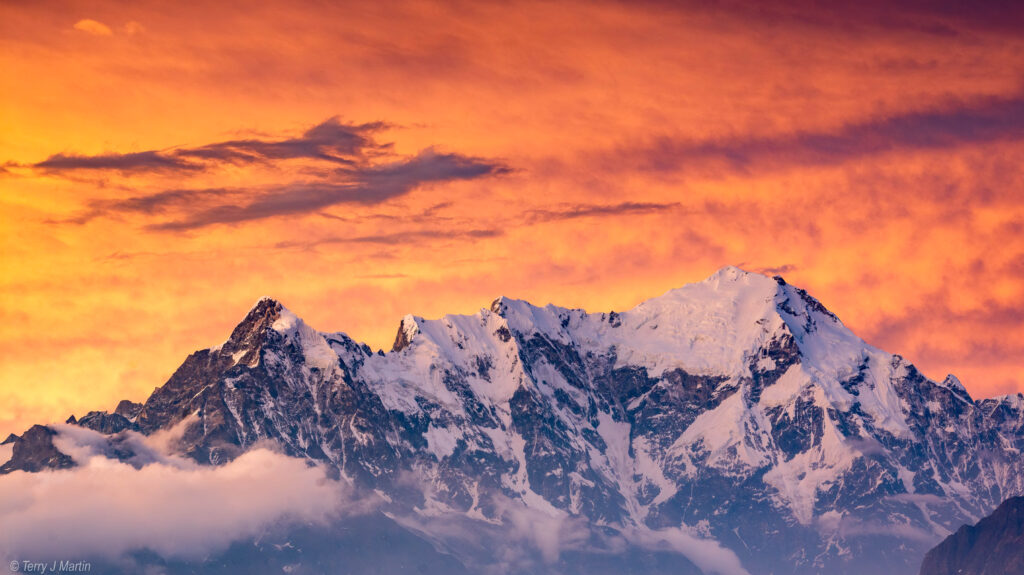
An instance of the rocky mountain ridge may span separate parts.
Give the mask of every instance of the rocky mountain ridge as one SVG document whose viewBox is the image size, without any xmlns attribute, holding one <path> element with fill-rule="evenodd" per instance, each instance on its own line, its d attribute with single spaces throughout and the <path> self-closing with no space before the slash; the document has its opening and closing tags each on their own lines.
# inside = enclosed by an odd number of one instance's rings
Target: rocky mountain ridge
<svg viewBox="0 0 1024 575">
<path fill-rule="evenodd" d="M 1024 497 L 1014 497 L 1005 501 L 991 514 L 974 525 L 963 526 L 926 554 L 921 568 L 920 575 L 1010 575 L 1024 573 Z"/>
<path fill-rule="evenodd" d="M 974 401 L 953 375 L 940 382 L 928 380 L 909 361 L 867 345 L 808 293 L 783 281 L 727 267 L 701 282 L 676 289 L 625 312 L 595 313 L 500 298 L 476 314 L 429 320 L 409 315 L 401 320 L 393 351 L 378 354 L 342 333 L 318 333 L 274 299 L 260 299 L 223 345 L 195 352 L 141 405 L 123 401 L 112 413 L 92 412 L 73 422 L 106 435 L 110 456 L 131 461 L 129 434 L 178 430 L 175 449 L 202 464 L 221 465 L 254 446 L 272 440 L 287 454 L 324 463 L 339 477 L 387 499 L 391 512 L 425 520 L 448 516 L 490 528 L 510 523 L 513 508 L 588 526 L 584 546 L 609 551 L 620 543 L 678 548 L 682 563 L 708 572 L 815 573 L 834 568 L 844 573 L 915 573 L 925 550 L 963 524 L 981 518 L 1007 497 L 1024 493 L 1019 451 L 1024 444 L 1024 401 L 1018 396 Z M 67 466 L 45 431 L 35 428 L 14 441 L 13 455 L 0 472 Z M 727 549 L 738 558 L 735 566 L 703 563 L 692 546 L 705 543 Z M 459 542 L 428 529 L 419 535 L 459 556 Z M 550 567 L 567 548 L 540 553 Z"/>
</svg>

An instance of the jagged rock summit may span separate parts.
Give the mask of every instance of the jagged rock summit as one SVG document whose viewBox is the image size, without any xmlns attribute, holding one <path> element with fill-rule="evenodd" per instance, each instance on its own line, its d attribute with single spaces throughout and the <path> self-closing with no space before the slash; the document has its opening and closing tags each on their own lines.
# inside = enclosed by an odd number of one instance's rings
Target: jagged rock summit
<svg viewBox="0 0 1024 575">
<path fill-rule="evenodd" d="M 131 458 L 124 435 L 174 429 L 181 433 L 174 449 L 204 464 L 218 465 L 269 439 L 287 454 L 323 463 L 344 480 L 385 497 L 393 514 L 425 520 L 442 516 L 497 533 L 514 522 L 513 508 L 587 526 L 584 548 L 607 555 L 615 549 L 675 549 L 679 558 L 667 571 L 715 570 L 692 557 L 693 542 L 722 547 L 751 573 L 915 573 L 926 550 L 964 523 L 981 518 L 1007 497 L 1024 493 L 1022 397 L 1016 396 L 975 401 L 952 375 L 940 383 L 926 378 L 909 361 L 866 344 L 811 295 L 783 280 L 725 267 L 703 281 L 678 288 L 623 312 L 593 313 L 501 297 L 477 313 L 430 320 L 410 315 L 402 319 L 391 352 L 378 354 L 344 334 L 317 332 L 275 300 L 262 298 L 222 345 L 193 353 L 142 405 L 121 402 L 113 414 L 90 412 L 76 423 L 107 435 L 120 457 Z M 470 570 L 486 568 L 490 550 L 476 554 L 449 529 L 420 529 L 418 535 L 455 554 Z M 27 470 L 41 459 L 15 455 L 2 471 Z M 548 552 L 541 562 L 550 572 L 570 572 Z M 496 548 L 512 544 L 496 534 Z"/>
</svg>

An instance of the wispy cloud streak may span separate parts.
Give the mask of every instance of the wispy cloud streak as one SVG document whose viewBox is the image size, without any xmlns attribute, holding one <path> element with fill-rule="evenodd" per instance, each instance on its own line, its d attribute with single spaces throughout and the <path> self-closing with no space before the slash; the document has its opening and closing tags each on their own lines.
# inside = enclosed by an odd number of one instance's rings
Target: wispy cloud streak
<svg viewBox="0 0 1024 575">
<path fill-rule="evenodd" d="M 303 132 L 302 136 L 274 140 L 244 139 L 223 141 L 194 147 L 185 147 L 127 153 L 111 153 L 95 155 L 57 154 L 29 166 L 53 174 L 77 171 L 112 171 L 125 173 L 178 172 L 190 173 L 205 170 L 220 164 L 246 164 L 297 159 L 319 160 L 352 166 L 370 156 L 387 152 L 391 148 L 391 144 L 378 144 L 373 138 L 373 134 L 388 127 L 385 123 L 344 124 L 338 117 L 333 117 Z"/>
<path fill-rule="evenodd" d="M 830 131 L 807 131 L 759 137 L 741 136 L 708 140 L 681 139 L 667 136 L 655 138 L 643 145 L 620 148 L 610 154 L 641 169 L 667 171 L 721 167 L 730 172 L 838 164 L 863 157 L 893 152 L 924 151 L 950 149 L 965 145 L 1016 140 L 1024 138 L 1024 96 L 1009 98 L 985 98 L 969 102 L 959 102 L 941 109 L 912 112 L 847 124 Z"/>
<path fill-rule="evenodd" d="M 296 242 L 280 242 L 274 246 L 279 249 L 298 248 L 306 249 L 327 244 L 363 244 L 398 245 L 423 240 L 482 239 L 495 238 L 504 235 L 503 230 L 493 229 L 449 230 L 429 229 L 421 229 L 386 234 L 368 235 L 346 237 L 340 236 L 331 236 L 310 241 Z"/>
<path fill-rule="evenodd" d="M 554 208 L 530 210 L 526 215 L 527 222 L 533 223 L 593 217 L 606 217 L 639 214 L 661 212 L 680 207 L 678 203 L 634 202 L 624 202 L 615 204 L 570 204 Z"/>
</svg>

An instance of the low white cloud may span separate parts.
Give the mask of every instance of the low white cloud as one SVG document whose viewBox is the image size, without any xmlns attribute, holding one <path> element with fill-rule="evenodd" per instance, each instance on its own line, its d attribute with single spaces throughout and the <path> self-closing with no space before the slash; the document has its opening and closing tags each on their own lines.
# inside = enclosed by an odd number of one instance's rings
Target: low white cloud
<svg viewBox="0 0 1024 575">
<path fill-rule="evenodd" d="M 885 497 L 888 500 L 918 504 L 950 505 L 950 500 L 939 495 L 924 493 L 902 493 Z"/>
<path fill-rule="evenodd" d="M 87 465 L 94 457 L 104 457 L 110 459 L 118 459 L 136 468 L 156 463 L 171 467 L 187 469 L 202 469 L 195 461 L 175 455 L 177 443 L 189 427 L 199 420 L 196 414 L 191 414 L 169 429 L 161 430 L 148 436 L 132 431 L 126 431 L 112 436 L 104 435 L 90 429 L 71 424 L 51 424 L 47 426 L 58 433 L 53 440 L 55 447 L 61 452 L 68 455 L 77 465 Z"/>
<path fill-rule="evenodd" d="M 223 466 L 209 467 L 173 454 L 177 439 L 194 418 L 188 418 L 176 427 L 147 437 L 130 431 L 109 437 L 74 425 L 53 424 L 55 446 L 79 465 L 73 469 L 35 473 L 16 472 L 0 477 L 0 559 L 60 559 L 97 556 L 116 558 L 134 550 L 148 549 L 166 558 L 201 559 L 226 548 L 233 542 L 258 536 L 273 525 L 329 521 L 383 509 L 379 498 L 357 496 L 347 483 L 328 479 L 323 468 L 277 453 L 272 448 L 256 447 Z M 448 549 L 482 574 L 544 570 L 558 563 L 567 551 L 611 556 L 638 549 L 679 553 L 709 575 L 748 575 L 735 554 L 698 531 L 684 528 L 653 530 L 640 525 L 620 530 L 595 529 L 583 518 L 543 504 L 532 505 L 497 494 L 490 497 L 495 514 L 490 518 L 468 516 L 435 501 L 430 486 L 423 486 L 427 505 L 410 514 L 393 506 L 387 516 L 442 549 Z M 407 487 L 418 487 L 417 479 L 406 476 Z"/>
<path fill-rule="evenodd" d="M 437 503 L 427 503 L 427 509 L 416 514 L 392 516 L 398 523 L 430 540 L 452 549 L 480 573 L 546 572 L 540 565 L 556 565 L 564 552 L 573 551 L 612 556 L 627 552 L 629 548 L 671 552 L 681 555 L 709 575 L 750 575 L 734 552 L 686 527 L 654 530 L 643 526 L 633 526 L 620 531 L 595 528 L 584 519 L 550 506 L 529 507 L 523 503 L 500 495 L 492 496 L 496 516 L 490 520 L 472 519 L 457 511 L 439 511 Z"/>
<path fill-rule="evenodd" d="M 937 543 L 947 533 L 938 533 L 934 529 L 943 529 L 936 525 L 929 529 L 905 523 L 885 522 L 857 518 L 834 511 L 830 511 L 822 515 L 816 523 L 823 533 L 845 539 L 866 536 L 890 536 L 928 543 Z M 890 496 L 885 499 L 916 504 L 936 503 L 941 501 L 930 495 L 901 494 L 894 496 Z"/>
<path fill-rule="evenodd" d="M 546 562 L 553 563 L 558 560 L 562 549 L 577 549 L 583 547 L 591 535 L 589 527 L 582 518 L 572 516 L 560 510 L 541 510 L 519 505 L 506 504 L 503 513 L 505 525 L 511 528 L 511 532 L 526 541 L 535 545 Z"/>
<path fill-rule="evenodd" d="M 96 36 L 109 36 L 113 35 L 113 31 L 106 25 L 93 19 L 83 19 L 76 22 L 73 26 L 74 29 Z"/>
<path fill-rule="evenodd" d="M 626 533 L 626 538 L 634 544 L 651 549 L 671 549 L 685 556 L 706 574 L 729 575 L 749 575 L 748 571 L 744 569 L 738 557 L 730 550 L 723 547 L 715 540 L 699 537 L 681 528 L 670 528 L 655 530 L 644 528 L 636 528 Z"/>
<path fill-rule="evenodd" d="M 839 529 L 840 535 L 845 538 L 850 538 L 860 536 L 891 536 L 931 544 L 937 543 L 942 537 L 930 530 L 904 523 L 886 523 L 879 521 L 866 521 L 848 517 L 844 517 Z"/>
<path fill-rule="evenodd" d="M 113 557 L 145 547 L 165 557 L 198 558 L 227 547 L 231 542 L 254 536 L 276 522 L 326 522 L 340 512 L 351 494 L 346 484 L 328 479 L 323 469 L 265 448 L 252 449 L 231 462 L 218 467 L 200 466 L 189 460 L 159 452 L 139 434 L 128 434 L 122 444 L 136 453 L 131 465 L 102 455 L 109 447 L 102 435 L 72 426 L 54 426 L 60 432 L 55 442 L 80 464 L 73 469 L 32 473 L 18 471 L 0 477 L 0 556 L 9 559 L 34 558 L 38 559 L 98 556 Z"/>
</svg>

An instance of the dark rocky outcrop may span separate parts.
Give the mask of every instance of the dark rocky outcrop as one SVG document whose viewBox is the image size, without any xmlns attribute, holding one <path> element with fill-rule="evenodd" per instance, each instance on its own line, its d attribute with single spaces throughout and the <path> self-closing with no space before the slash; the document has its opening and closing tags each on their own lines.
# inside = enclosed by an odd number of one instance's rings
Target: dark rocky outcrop
<svg viewBox="0 0 1024 575">
<path fill-rule="evenodd" d="M 919 575 L 1024 575 L 1024 497 L 1014 497 L 1005 501 L 991 514 L 974 525 L 965 525 L 955 532 L 926 554 Z"/>
<path fill-rule="evenodd" d="M 126 399 L 119 402 L 115 409 L 114 413 L 123 417 L 129 420 L 133 420 L 137 416 L 144 406 L 143 404 L 130 401 Z"/>
<path fill-rule="evenodd" d="M 0 475 L 18 471 L 36 472 L 50 469 L 66 469 L 74 466 L 74 462 L 71 457 L 61 452 L 54 446 L 53 439 L 56 434 L 51 428 L 41 425 L 35 425 L 13 442 L 13 453 L 11 459 L 0 467 Z"/>
<path fill-rule="evenodd" d="M 137 430 L 137 426 L 128 419 L 117 413 L 112 414 L 101 411 L 92 411 L 77 421 L 77 425 L 108 435 L 118 433 L 127 429 Z"/>
</svg>

